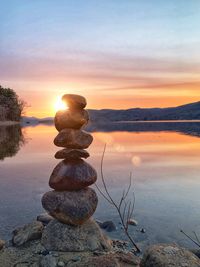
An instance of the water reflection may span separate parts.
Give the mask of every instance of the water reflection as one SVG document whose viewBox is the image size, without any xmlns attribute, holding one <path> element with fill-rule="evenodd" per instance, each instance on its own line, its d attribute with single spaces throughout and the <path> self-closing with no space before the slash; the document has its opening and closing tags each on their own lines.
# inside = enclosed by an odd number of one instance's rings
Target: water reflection
<svg viewBox="0 0 200 267">
<path fill-rule="evenodd" d="M 133 182 L 136 199 L 135 219 L 139 222 L 138 227 L 132 227 L 131 232 L 138 242 L 150 243 L 165 242 L 176 242 L 181 245 L 193 246 L 192 244 L 180 234 L 179 229 L 182 228 L 188 232 L 196 231 L 200 236 L 200 200 L 199 196 L 200 188 L 200 163 L 200 151 L 199 124 L 191 124 L 188 129 L 192 130 L 192 134 L 185 134 L 171 130 L 165 131 L 155 131 L 155 126 L 147 131 L 110 131 L 93 132 L 94 141 L 88 150 L 91 156 L 87 159 L 99 173 L 103 147 L 106 142 L 107 146 L 104 163 L 106 182 L 113 197 L 118 200 L 125 186 L 128 182 L 130 171 L 133 171 Z M 8 158 L 0 163 L 0 238 L 8 238 L 14 227 L 32 221 L 43 210 L 41 206 L 41 197 L 48 189 L 48 180 L 53 168 L 58 161 L 53 156 L 57 149 L 53 144 L 53 140 L 57 132 L 53 126 L 39 125 L 35 127 L 26 127 L 26 135 L 29 139 L 28 143 L 22 147 L 15 157 Z M 115 238 L 125 238 L 120 231 L 119 219 L 114 209 L 99 195 L 99 202 L 95 217 L 100 220 L 112 220 L 119 226 Z M 146 234 L 141 234 L 139 228 L 146 228 Z M 99 187 L 102 183 L 98 178 Z M 163 130 L 169 127 L 163 125 Z"/>
<path fill-rule="evenodd" d="M 12 157 L 16 155 L 20 149 L 23 144 L 25 143 L 25 139 L 21 129 L 20 125 L 16 124 L 18 125 L 2 126 L 0 126 L 0 159 L 1 161 L 5 159 L 4 158 L 8 157 Z"/>
</svg>

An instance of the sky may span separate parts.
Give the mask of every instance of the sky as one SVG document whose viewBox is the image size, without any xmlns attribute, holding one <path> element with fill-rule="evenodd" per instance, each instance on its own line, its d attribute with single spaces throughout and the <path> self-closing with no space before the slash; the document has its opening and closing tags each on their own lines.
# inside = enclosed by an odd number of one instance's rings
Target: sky
<svg viewBox="0 0 200 267">
<path fill-rule="evenodd" d="M 57 97 L 65 93 L 83 94 L 88 100 L 88 108 L 100 109 L 104 108 L 123 109 L 138 107 L 166 107 L 179 105 L 200 100 L 200 0 L 170 0 L 166 1 L 154 0 L 38 0 L 31 1 L 23 0 L 0 0 L 0 85 L 14 89 L 20 97 L 28 103 L 29 107 L 26 112 L 29 116 L 45 117 L 54 115 L 55 111 L 54 106 Z"/>
</svg>

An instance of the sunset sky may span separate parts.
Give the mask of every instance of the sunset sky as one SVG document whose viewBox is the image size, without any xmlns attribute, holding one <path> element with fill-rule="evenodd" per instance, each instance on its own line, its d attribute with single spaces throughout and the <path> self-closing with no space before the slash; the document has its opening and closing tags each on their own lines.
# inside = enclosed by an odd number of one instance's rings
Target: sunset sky
<svg viewBox="0 0 200 267">
<path fill-rule="evenodd" d="M 9 0 L 0 2 L 0 85 L 15 89 L 19 96 L 28 102 L 30 106 L 27 110 L 27 116 L 45 117 L 54 115 L 54 105 L 56 98 L 64 93 L 83 94 L 88 100 L 88 108 L 99 109 L 103 108 L 124 109 L 135 107 L 150 107 L 173 106 L 200 100 L 200 0 L 170 0 L 166 1 L 156 0 L 48 0 Z"/>
</svg>

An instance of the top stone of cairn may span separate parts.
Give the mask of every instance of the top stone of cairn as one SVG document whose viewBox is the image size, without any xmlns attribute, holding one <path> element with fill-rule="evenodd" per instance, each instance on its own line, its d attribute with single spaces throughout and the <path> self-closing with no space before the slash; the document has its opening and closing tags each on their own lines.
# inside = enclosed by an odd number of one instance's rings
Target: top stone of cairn
<svg viewBox="0 0 200 267">
<path fill-rule="evenodd" d="M 62 100 L 67 104 L 70 109 L 83 109 L 85 108 L 87 104 L 86 100 L 83 96 L 72 94 L 66 94 L 62 96 Z"/>
</svg>

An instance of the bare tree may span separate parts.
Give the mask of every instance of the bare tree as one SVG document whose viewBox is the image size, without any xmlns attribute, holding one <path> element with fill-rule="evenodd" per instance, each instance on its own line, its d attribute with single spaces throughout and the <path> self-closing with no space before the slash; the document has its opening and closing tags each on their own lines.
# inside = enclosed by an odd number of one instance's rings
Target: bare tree
<svg viewBox="0 0 200 267">
<path fill-rule="evenodd" d="M 96 183 L 95 185 L 100 194 L 113 206 L 115 207 L 118 213 L 124 231 L 130 242 L 136 250 L 136 252 L 141 252 L 141 251 L 134 240 L 133 239 L 129 232 L 129 222 L 133 214 L 134 209 L 135 205 L 135 197 L 134 190 L 132 193 L 133 197 L 132 199 L 128 199 L 132 183 L 132 173 L 130 173 L 129 182 L 128 188 L 123 190 L 122 195 L 118 203 L 115 201 L 108 190 L 105 180 L 103 169 L 103 165 L 106 148 L 106 144 L 105 144 L 101 160 L 101 166 L 100 170 L 101 172 L 101 176 L 104 192 Z"/>
</svg>

